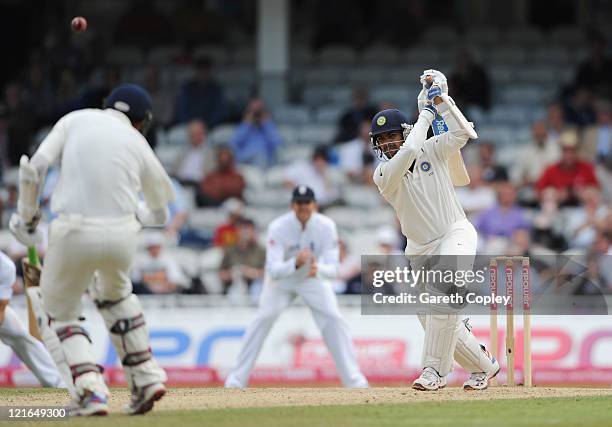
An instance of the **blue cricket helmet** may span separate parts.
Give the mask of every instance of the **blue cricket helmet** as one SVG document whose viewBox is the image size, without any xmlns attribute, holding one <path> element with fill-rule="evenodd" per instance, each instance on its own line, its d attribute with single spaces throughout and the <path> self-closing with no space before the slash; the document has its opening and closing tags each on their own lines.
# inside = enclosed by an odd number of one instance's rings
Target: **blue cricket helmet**
<svg viewBox="0 0 612 427">
<path fill-rule="evenodd" d="M 371 142 L 374 149 L 376 151 L 380 158 L 384 160 L 382 151 L 380 146 L 378 145 L 377 138 L 381 134 L 394 131 L 398 131 L 403 134 L 403 124 L 408 125 L 409 119 L 406 115 L 397 109 L 388 109 L 378 112 L 373 118 L 371 126 L 370 135 Z"/>
<path fill-rule="evenodd" d="M 142 133 L 145 134 L 153 119 L 152 108 L 152 101 L 150 96 L 146 90 L 140 86 L 135 84 L 122 84 L 114 89 L 105 100 L 104 104 L 104 108 L 112 108 L 125 114 L 133 122 L 137 122 L 144 121 Z"/>
</svg>

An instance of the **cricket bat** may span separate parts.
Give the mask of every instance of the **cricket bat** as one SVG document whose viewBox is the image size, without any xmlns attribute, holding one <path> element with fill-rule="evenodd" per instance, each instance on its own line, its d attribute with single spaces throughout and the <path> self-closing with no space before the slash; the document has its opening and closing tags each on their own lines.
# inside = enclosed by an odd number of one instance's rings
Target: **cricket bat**
<svg viewBox="0 0 612 427">
<path fill-rule="evenodd" d="M 28 247 L 28 256 L 22 259 L 22 264 L 25 288 L 36 287 L 40 286 L 41 264 L 37 252 L 36 247 Z M 37 318 L 34 312 L 30 298 L 26 289 L 28 316 L 28 327 L 30 335 L 31 335 L 40 341 L 42 341 L 38 325 Z"/>
<path fill-rule="evenodd" d="M 459 151 L 448 158 L 448 164 L 451 180 L 454 186 L 467 186 L 470 182 L 470 178 L 466 168 L 464 160 L 460 151 Z M 432 123 L 432 130 L 435 135 L 439 135 L 448 131 L 448 127 L 441 115 L 437 114 Z M 456 106 L 452 106 L 450 110 L 451 114 L 461 123 L 463 121 L 468 122 L 465 118 L 458 110 Z M 427 75 L 426 79 L 430 86 L 433 82 L 433 78 Z M 475 138 L 476 136 L 475 132 L 472 130 L 471 138 Z M 472 128 L 468 125 L 467 125 L 467 130 Z"/>
</svg>

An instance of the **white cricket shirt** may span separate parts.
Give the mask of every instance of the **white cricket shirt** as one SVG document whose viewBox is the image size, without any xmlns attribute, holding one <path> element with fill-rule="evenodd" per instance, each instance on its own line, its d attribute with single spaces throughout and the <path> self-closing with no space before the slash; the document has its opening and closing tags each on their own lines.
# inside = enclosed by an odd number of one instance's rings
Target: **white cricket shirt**
<svg viewBox="0 0 612 427">
<path fill-rule="evenodd" d="M 408 137 L 394 157 L 387 162 L 381 163 L 375 170 L 373 178 L 382 196 L 392 205 L 399 219 L 402 232 L 409 240 L 419 244 L 428 243 L 439 238 L 456 222 L 466 218 L 465 214 L 457 198 L 450 176 L 447 162 L 449 157 L 465 145 L 468 139 L 467 133 L 459 128 L 443 113 L 449 127 L 449 132 L 427 139 L 427 132 L 433 118 L 433 113 L 423 110 Z M 413 171 L 408 170 L 414 161 Z"/>
<path fill-rule="evenodd" d="M 327 216 L 314 212 L 304 228 L 292 210 L 271 222 L 268 229 L 266 248 L 266 262 L 264 279 L 266 283 L 283 282 L 296 282 L 306 280 L 309 270 L 308 262 L 296 270 L 296 254 L 304 249 L 309 249 L 317 261 L 318 272 L 315 279 L 333 279 L 337 277 L 339 265 L 339 255 L 338 236 L 335 223 Z"/>
<path fill-rule="evenodd" d="M 101 218 L 126 216 L 135 214 L 139 199 L 138 194 L 142 191 L 148 207 L 153 210 L 162 209 L 175 197 L 170 179 L 145 139 L 131 124 L 127 116 L 116 110 L 85 109 L 69 113 L 59 120 L 40 146 L 36 154 L 40 154 L 51 164 L 61 158 L 61 170 L 59 179 L 51 200 L 51 209 L 56 214 L 78 214 L 87 217 L 97 217 Z"/>
</svg>

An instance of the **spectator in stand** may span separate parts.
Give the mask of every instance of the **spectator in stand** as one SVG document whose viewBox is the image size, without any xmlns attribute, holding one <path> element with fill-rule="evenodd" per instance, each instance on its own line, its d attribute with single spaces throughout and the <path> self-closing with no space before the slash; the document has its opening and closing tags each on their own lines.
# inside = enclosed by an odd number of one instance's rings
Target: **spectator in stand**
<svg viewBox="0 0 612 427">
<path fill-rule="evenodd" d="M 579 197 L 582 205 L 578 208 L 570 210 L 566 213 L 566 223 L 565 227 L 566 237 L 570 248 L 574 248 L 587 249 L 592 246 L 595 241 L 598 229 L 603 228 L 610 211 L 608 206 L 602 204 L 600 191 L 597 188 L 590 187 L 580 190 Z"/>
<path fill-rule="evenodd" d="M 537 205 L 537 195 L 534 190 L 534 184 L 542 174 L 545 168 L 558 161 L 560 157 L 560 149 L 556 139 L 549 137 L 547 128 L 545 122 L 539 121 L 532 124 L 532 137 L 530 142 L 523 147 L 515 158 L 513 166 L 511 170 L 512 181 L 518 189 L 520 204 L 524 206 L 533 206 Z"/>
<path fill-rule="evenodd" d="M 175 293 L 181 289 L 189 287 L 189 281 L 182 272 L 176 260 L 162 252 L 163 240 L 163 236 L 159 233 L 151 233 L 146 239 L 146 252 L 137 258 L 132 269 L 132 278 L 134 285 L 134 292 L 140 294 L 164 294 Z"/>
<path fill-rule="evenodd" d="M 485 241 L 496 238 L 510 239 L 516 229 L 530 229 L 530 224 L 524 210 L 516 204 L 517 198 L 517 193 L 515 187 L 509 182 L 502 182 L 497 185 L 497 204 L 491 208 L 485 210 L 482 214 L 477 217 L 474 225 L 478 231 L 479 237 Z"/>
<path fill-rule="evenodd" d="M 147 67 L 144 79 L 144 86 L 149 93 L 152 99 L 152 109 L 154 113 L 155 120 L 155 124 L 165 128 L 171 125 L 174 118 L 175 110 L 174 104 L 176 100 L 176 98 L 168 86 L 161 85 L 159 69 L 156 65 L 151 65 Z"/>
<path fill-rule="evenodd" d="M 352 106 L 342 114 L 338 123 L 338 129 L 334 142 L 339 143 L 351 140 L 358 136 L 359 128 L 363 120 L 371 120 L 374 115 L 378 112 L 377 107 L 369 103 L 369 94 L 367 88 L 363 87 L 354 87 L 352 97 Z"/>
<path fill-rule="evenodd" d="M 28 105 L 28 109 L 34 114 L 34 118 L 37 128 L 52 120 L 55 107 L 54 89 L 49 82 L 53 81 L 45 76 L 43 68 L 41 64 L 35 62 L 29 67 L 27 80 L 24 85 L 26 101 Z"/>
<path fill-rule="evenodd" d="M 212 236 L 209 232 L 191 227 L 187 222 L 189 215 L 189 209 L 193 204 L 193 200 L 189 201 L 187 198 L 193 195 L 187 192 L 173 176 L 171 179 L 176 196 L 175 200 L 168 205 L 169 211 L 169 220 L 164 229 L 164 234 L 167 239 L 179 245 L 200 248 L 205 248 L 211 245 Z"/>
<path fill-rule="evenodd" d="M 488 142 L 485 142 L 478 144 L 478 152 L 479 160 L 478 162 L 482 169 L 482 179 L 488 183 L 508 180 L 508 173 L 505 167 L 496 163 L 494 146 Z"/>
<path fill-rule="evenodd" d="M 182 185 L 197 188 L 207 174 L 214 170 L 215 166 L 215 153 L 212 147 L 207 143 L 207 128 L 205 123 L 200 120 L 194 120 L 189 123 L 188 128 L 189 148 L 180 156 L 175 169 L 174 174 Z"/>
<path fill-rule="evenodd" d="M 532 221 L 532 227 L 533 241 L 547 248 L 560 252 L 567 249 L 567 244 L 563 235 L 565 226 L 562 213 L 559 206 L 558 193 L 554 188 L 550 187 L 543 190 L 540 196 L 540 206 L 538 211 L 536 211 Z"/>
<path fill-rule="evenodd" d="M 564 131 L 568 130 L 568 125 L 565 120 L 564 116 L 564 112 L 561 104 L 557 103 L 553 103 L 548 106 L 547 111 L 546 124 L 549 137 L 553 141 L 557 142 L 560 136 Z"/>
<path fill-rule="evenodd" d="M 590 186 L 599 187 L 598 181 L 596 177 L 593 165 L 591 163 L 580 160 L 578 154 L 578 134 L 574 131 L 566 131 L 560 137 L 559 142 L 562 152 L 560 161 L 546 168 L 542 175 L 535 184 L 540 195 L 545 188 L 554 188 L 559 193 L 558 197 L 561 206 L 574 206 L 578 204 L 577 194 L 581 188 Z"/>
<path fill-rule="evenodd" d="M 237 224 L 242 217 L 242 213 L 244 208 L 244 204 L 240 199 L 231 198 L 223 203 L 222 208 L 227 215 L 227 221 L 217 227 L 214 233 L 214 245 L 224 247 L 234 245 L 238 239 L 238 235 Z"/>
<path fill-rule="evenodd" d="M 553 139 L 549 137 L 545 122 L 539 121 L 533 124 L 531 129 L 532 133 L 531 141 L 522 148 L 520 153 L 516 158 L 512 173 L 513 182 L 519 187 L 533 185 L 541 175 L 546 167 L 558 161 L 560 157 L 560 149 L 558 143 Z"/>
<path fill-rule="evenodd" d="M 208 57 L 201 57 L 195 60 L 196 70 L 196 76 L 191 80 L 182 85 L 179 91 L 177 102 L 176 121 L 179 123 L 185 123 L 195 119 L 202 119 L 210 129 L 223 121 L 227 115 L 227 107 L 222 87 L 216 82 L 212 76 L 213 63 Z"/>
<path fill-rule="evenodd" d="M 565 115 L 570 123 L 576 126 L 581 127 L 587 126 L 595 122 L 595 113 L 593 105 L 594 101 L 592 92 L 584 87 L 578 87 L 569 97 L 566 106 L 566 111 Z"/>
<path fill-rule="evenodd" d="M 604 36 L 597 34 L 591 35 L 589 55 L 587 59 L 578 66 L 574 83 L 575 87 L 585 87 L 604 97 L 612 97 L 612 83 L 611 79 L 612 73 L 612 60 L 607 53 L 606 48 L 607 43 Z"/>
<path fill-rule="evenodd" d="M 254 222 L 249 219 L 240 219 L 236 223 L 238 239 L 235 245 L 224 247 L 224 252 L 219 273 L 223 287 L 223 294 L 227 294 L 230 287 L 234 284 L 245 284 L 248 290 L 250 295 L 259 294 L 262 285 L 263 271 L 266 256 L 265 249 L 259 244 Z"/>
<path fill-rule="evenodd" d="M 322 145 L 316 147 L 313 153 L 311 161 L 299 160 L 288 166 L 286 174 L 286 186 L 289 188 L 294 188 L 300 185 L 306 185 L 313 189 L 317 197 L 318 206 L 323 209 L 340 202 L 341 192 L 341 187 L 345 180 L 341 172 L 331 166 L 329 162 L 329 152 L 327 147 Z"/>
<path fill-rule="evenodd" d="M 246 186 L 245 178 L 235 169 L 234 156 L 232 150 L 226 146 L 220 146 L 217 150 L 217 167 L 202 180 L 200 186 L 200 191 L 197 197 L 198 206 L 218 206 L 228 199 L 233 198 L 243 199 L 243 192 Z"/>
<path fill-rule="evenodd" d="M 588 127 L 584 132 L 583 143 L 580 148 L 580 153 L 583 160 L 595 163 L 605 163 L 608 158 L 612 157 L 612 105 L 607 101 L 600 100 L 595 104 L 596 112 L 596 124 Z"/>
<path fill-rule="evenodd" d="M 494 189 L 482 180 L 482 169 L 479 165 L 475 164 L 468 167 L 468 173 L 470 177 L 470 183 L 468 186 L 456 187 L 455 189 L 458 199 L 462 206 L 467 216 L 471 220 L 478 215 L 484 210 L 494 206 L 496 201 L 496 197 Z"/>
<path fill-rule="evenodd" d="M 350 252 L 345 240 L 339 240 L 339 258 L 340 262 L 339 267 L 339 274 L 337 279 L 331 282 L 336 294 L 361 294 L 361 263 L 360 256 Z"/>
<path fill-rule="evenodd" d="M 371 145 L 369 133 L 371 126 L 371 120 L 367 119 L 362 121 L 359 127 L 359 133 L 357 137 L 336 147 L 339 161 L 339 167 L 351 181 L 359 183 L 373 183 L 372 177 L 376 164 L 376 157 Z"/>
<path fill-rule="evenodd" d="M 587 128 L 584 133 L 583 140 L 583 144 L 581 148 L 581 155 L 584 160 L 596 163 L 596 175 L 601 185 L 603 198 L 609 202 L 612 202 L 612 104 L 608 101 L 601 100 L 596 103 L 596 111 L 597 123 Z"/>
<path fill-rule="evenodd" d="M 252 99 L 248 106 L 242 122 L 238 127 L 232 137 L 230 143 L 236 155 L 236 161 L 241 164 L 250 164 L 265 168 L 274 164 L 276 160 L 276 152 L 278 148 L 282 143 L 282 139 L 275 125 L 272 121 L 263 101 L 259 98 Z"/>
<path fill-rule="evenodd" d="M 463 108 L 473 106 L 479 107 L 484 110 L 488 110 L 490 106 L 491 90 L 491 85 L 488 75 L 483 67 L 475 62 L 468 50 L 462 48 L 456 57 L 455 68 L 449 79 L 449 84 L 452 89 L 452 94 L 455 101 Z"/>
</svg>

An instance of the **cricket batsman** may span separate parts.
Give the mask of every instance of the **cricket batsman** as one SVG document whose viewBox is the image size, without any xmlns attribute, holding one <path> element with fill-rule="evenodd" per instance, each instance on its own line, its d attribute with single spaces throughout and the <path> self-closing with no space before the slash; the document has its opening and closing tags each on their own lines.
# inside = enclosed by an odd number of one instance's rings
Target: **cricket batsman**
<svg viewBox="0 0 612 427">
<path fill-rule="evenodd" d="M 476 253 L 477 235 L 475 228 L 468 220 L 456 196 L 449 166 L 456 169 L 461 165 L 451 163 L 449 159 L 457 159 L 457 153 L 475 133 L 448 93 L 446 78 L 441 72 L 427 69 L 421 77 L 423 88 L 418 100 L 420 112 L 416 123 L 409 126 L 407 115 L 394 109 L 380 111 L 373 119 L 370 134 L 373 147 L 383 161 L 376 169 L 373 178 L 381 194 L 394 209 L 400 221 L 402 232 L 407 238 L 405 253 L 412 261 L 435 255 L 460 255 L 470 260 L 470 268 Z M 422 375 L 412 383 L 415 390 L 437 390 L 443 388 L 455 360 L 471 374 L 464 384 L 464 390 L 483 390 L 487 388 L 489 379 L 498 373 L 500 366 L 493 356 L 476 340 L 467 321 L 462 321 L 456 311 L 446 308 L 418 316 L 425 332 L 422 360 Z M 448 132 L 427 138 L 427 131 L 439 114 L 448 126 Z"/>
<path fill-rule="evenodd" d="M 163 225 L 168 217 L 167 204 L 175 198 L 171 181 L 143 136 L 152 121 L 151 98 L 144 89 L 137 85 L 125 84 L 114 89 L 105 101 L 104 109 L 87 109 L 71 112 L 58 121 L 30 160 L 25 155 L 20 160 L 18 210 L 10 219 L 10 229 L 17 239 L 27 246 L 33 246 L 38 242 L 39 196 L 48 167 L 61 160 L 60 178 L 51 198 L 51 209 L 57 216 L 50 225 L 49 242 L 40 282 L 40 299 L 32 301 L 42 338 L 73 398 L 72 415 L 107 415 L 109 391 L 102 376 L 103 369 L 95 363 L 90 336 L 82 325 L 81 298 L 96 275 L 97 279 L 90 293 L 111 335 L 112 341 L 123 366 L 132 397 L 126 413 L 141 414 L 151 410 L 155 401 L 165 394 L 165 373 L 153 359 L 143 312 L 137 296 L 133 294 L 128 272 L 137 248 L 137 235 L 142 225 Z M 144 194 L 144 202 L 139 202 L 139 192 Z"/>
<path fill-rule="evenodd" d="M 341 314 L 330 281 L 338 276 L 339 260 L 338 236 L 335 223 L 329 218 L 317 212 L 315 194 L 311 188 L 302 185 L 295 188 L 292 195 L 291 210 L 270 223 L 267 237 L 266 260 L 263 291 L 260 297 L 258 310 L 255 318 L 247 328 L 235 368 L 226 378 L 225 388 L 245 388 L 248 384 L 249 375 L 266 337 L 281 311 L 288 306 L 297 295 L 301 296 L 304 302 L 311 310 L 315 321 L 321 332 L 324 341 L 334 361 L 343 385 L 350 388 L 368 388 L 368 382 L 359 369 L 348 326 Z"/>
<path fill-rule="evenodd" d="M 12 348 L 17 357 L 25 364 L 36 377 L 42 386 L 47 387 L 63 388 L 64 384 L 51 357 L 42 343 L 30 335 L 28 331 L 15 312 L 9 305 L 12 294 L 12 286 L 16 279 L 15 266 L 11 259 L 0 251 L 0 341 Z"/>
</svg>

